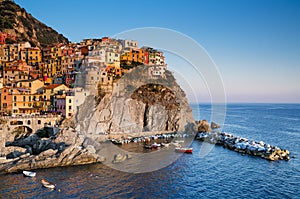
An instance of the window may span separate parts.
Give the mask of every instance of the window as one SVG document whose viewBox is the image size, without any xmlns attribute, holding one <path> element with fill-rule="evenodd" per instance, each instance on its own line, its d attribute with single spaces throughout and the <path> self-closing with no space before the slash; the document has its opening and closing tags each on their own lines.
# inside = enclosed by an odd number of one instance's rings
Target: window
<svg viewBox="0 0 300 199">
<path fill-rule="evenodd" d="M 24 95 L 23 97 L 23 102 L 25 102 L 26 101 L 26 97 Z"/>
<path fill-rule="evenodd" d="M 69 106 L 69 110 L 73 109 L 72 108 L 72 106 Z"/>
<path fill-rule="evenodd" d="M 69 103 L 72 103 L 72 101 L 73 100 L 69 99 Z"/>
<path fill-rule="evenodd" d="M 30 88 L 32 86 L 30 81 L 29 86 Z"/>
<path fill-rule="evenodd" d="M 4 100 L 6 100 L 6 96 L 4 96 Z"/>
<path fill-rule="evenodd" d="M 15 96 L 14 95 L 14 100 L 12 101 L 16 102 L 17 101 L 17 97 Z"/>
</svg>

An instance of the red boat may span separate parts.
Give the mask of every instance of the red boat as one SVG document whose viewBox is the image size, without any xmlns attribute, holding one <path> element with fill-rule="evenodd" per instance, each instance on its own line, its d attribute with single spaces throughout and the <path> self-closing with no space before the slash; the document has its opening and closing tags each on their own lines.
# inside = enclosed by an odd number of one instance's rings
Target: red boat
<svg viewBox="0 0 300 199">
<path fill-rule="evenodd" d="M 177 147 L 179 148 L 175 148 L 175 151 L 179 153 L 192 153 L 193 149 L 194 148 L 181 148 Z"/>
</svg>

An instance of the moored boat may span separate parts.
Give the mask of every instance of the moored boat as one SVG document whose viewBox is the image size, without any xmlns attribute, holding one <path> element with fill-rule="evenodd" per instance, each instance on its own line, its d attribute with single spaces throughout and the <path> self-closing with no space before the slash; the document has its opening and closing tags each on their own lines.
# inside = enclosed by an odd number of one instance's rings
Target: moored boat
<svg viewBox="0 0 300 199">
<path fill-rule="evenodd" d="M 150 145 L 146 145 L 145 143 L 144 148 L 147 149 L 152 149 L 152 146 Z"/>
<path fill-rule="evenodd" d="M 160 144 L 164 147 L 169 147 L 170 145 L 170 143 L 162 143 Z"/>
<path fill-rule="evenodd" d="M 43 186 L 47 188 L 54 189 L 55 188 L 55 184 L 52 183 L 45 179 L 42 179 L 41 182 Z"/>
<path fill-rule="evenodd" d="M 178 147 L 174 149 L 176 150 L 175 151 L 179 153 L 192 153 L 193 149 L 194 148 L 185 148 Z"/>
<path fill-rule="evenodd" d="M 158 149 L 156 148 L 161 147 L 161 144 L 158 144 L 155 142 L 151 145 L 152 149 Z"/>
<path fill-rule="evenodd" d="M 28 171 L 23 171 L 24 176 L 31 177 L 35 177 L 36 176 L 36 172 Z"/>
</svg>

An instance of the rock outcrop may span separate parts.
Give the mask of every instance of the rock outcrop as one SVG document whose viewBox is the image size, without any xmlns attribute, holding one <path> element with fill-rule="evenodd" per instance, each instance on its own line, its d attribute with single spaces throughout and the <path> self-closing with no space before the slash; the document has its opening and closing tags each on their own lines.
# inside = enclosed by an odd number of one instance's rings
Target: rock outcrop
<svg viewBox="0 0 300 199">
<path fill-rule="evenodd" d="M 85 132 L 89 137 L 98 138 L 102 135 L 109 134 L 126 133 L 141 136 L 141 132 L 181 131 L 187 132 L 196 131 L 191 109 L 190 108 L 186 97 L 183 91 L 176 82 L 171 72 L 166 71 L 166 78 L 154 78 L 149 75 L 147 66 L 140 66 L 135 68 L 129 73 L 125 75 L 113 85 L 113 91 L 104 95 L 98 100 L 98 104 L 93 105 L 93 101 L 97 96 L 86 98 L 85 104 L 80 107 L 75 119 L 76 129 L 81 132 Z"/>
<path fill-rule="evenodd" d="M 34 134 L 27 137 L 16 140 L 12 142 L 7 142 L 5 147 L 2 151 L 2 156 L 6 155 L 0 159 L 0 173 L 11 172 L 16 172 L 22 170 L 29 170 L 41 168 L 48 168 L 53 167 L 86 164 L 105 161 L 102 157 L 97 154 L 97 150 L 100 144 L 90 140 L 83 135 L 78 134 L 74 129 L 69 127 L 61 130 L 55 137 L 43 138 L 38 136 L 38 134 Z"/>
<path fill-rule="evenodd" d="M 212 130 L 207 120 L 201 120 L 198 122 L 197 123 L 198 132 L 211 132 Z"/>
</svg>

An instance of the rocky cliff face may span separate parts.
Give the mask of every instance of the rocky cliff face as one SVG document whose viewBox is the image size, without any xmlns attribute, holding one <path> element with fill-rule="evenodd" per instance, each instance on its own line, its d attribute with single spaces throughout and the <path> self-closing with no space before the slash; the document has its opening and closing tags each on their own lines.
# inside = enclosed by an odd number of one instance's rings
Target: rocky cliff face
<svg viewBox="0 0 300 199">
<path fill-rule="evenodd" d="M 130 136 L 139 136 L 146 132 L 182 131 L 194 131 L 195 125 L 191 110 L 184 92 L 179 86 L 170 71 L 166 71 L 166 78 L 158 78 L 149 76 L 148 71 L 148 67 L 144 66 L 140 66 L 135 68 L 129 73 L 124 76 L 115 83 L 113 88 L 113 92 L 105 95 L 101 94 L 102 97 L 97 104 L 93 104 L 94 97 L 87 98 L 85 103 L 78 111 L 75 119 L 76 129 L 81 132 L 85 132 L 91 137 L 98 137 L 104 134 L 108 134 L 112 135 L 120 133 L 124 133 Z M 98 91 L 101 93 L 101 89 Z"/>
<path fill-rule="evenodd" d="M 60 43 L 69 43 L 68 39 L 61 34 L 37 20 L 32 15 L 27 13 L 25 9 L 22 8 L 18 5 L 11 1 L 0 1 L 0 32 L 6 32 L 11 34 L 16 35 L 18 41 L 29 41 L 33 46 L 44 47 L 55 44 Z"/>
</svg>

